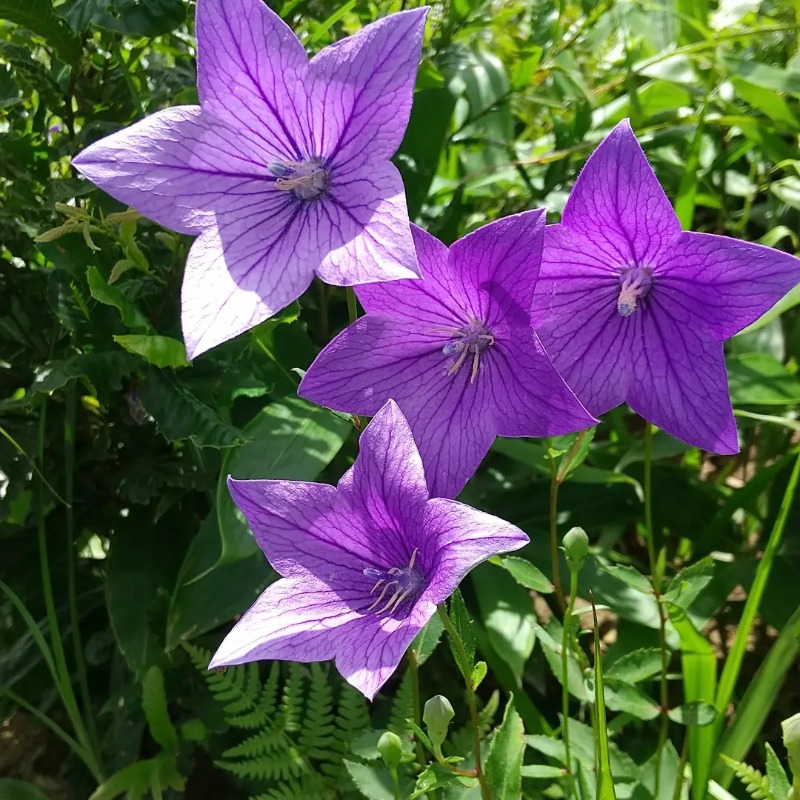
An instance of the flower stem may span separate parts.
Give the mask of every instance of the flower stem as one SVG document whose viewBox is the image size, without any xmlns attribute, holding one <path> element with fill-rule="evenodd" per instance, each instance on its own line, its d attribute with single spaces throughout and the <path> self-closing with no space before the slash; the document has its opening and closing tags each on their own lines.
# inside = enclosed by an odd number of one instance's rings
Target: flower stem
<svg viewBox="0 0 800 800">
<path fill-rule="evenodd" d="M 570 577 L 569 603 L 564 616 L 562 635 L 562 648 L 561 655 L 563 680 L 562 685 L 562 717 L 561 732 L 565 748 L 567 773 L 573 797 L 577 800 L 579 796 L 572 766 L 570 740 L 568 722 L 569 714 L 568 663 L 571 618 L 577 593 L 578 575 L 577 571 L 572 571 Z"/>
<path fill-rule="evenodd" d="M 557 514 L 558 494 L 560 483 L 558 475 L 558 470 L 555 459 L 550 458 L 551 477 L 549 499 L 549 524 L 552 580 L 559 608 L 564 611 L 566 604 L 561 584 L 560 567 L 557 532 Z"/>
<path fill-rule="evenodd" d="M 653 429 L 650 423 L 646 421 L 644 439 L 645 452 L 644 469 L 644 494 L 646 541 L 654 595 L 658 604 L 659 628 L 659 647 L 661 660 L 660 675 L 660 726 L 658 744 L 656 754 L 654 796 L 659 797 L 660 769 L 661 756 L 667 741 L 669 719 L 667 715 L 668 705 L 668 687 L 667 683 L 668 657 L 666 639 L 666 618 L 661 603 L 661 573 L 662 569 L 661 556 L 656 557 L 652 511 L 652 453 Z"/>
<path fill-rule="evenodd" d="M 421 725 L 421 702 L 419 676 L 419 664 L 416 651 L 413 649 L 409 649 L 407 655 L 412 686 L 413 712 L 413 718 L 414 722 L 417 726 Z M 426 762 L 425 751 L 421 741 L 416 738 L 416 748 L 417 760 L 421 769 L 425 768 Z"/>
<path fill-rule="evenodd" d="M 475 774 L 480 784 L 483 800 L 494 800 L 492 792 L 484 773 L 481 760 L 480 737 L 480 728 L 476 705 L 475 688 L 470 674 L 465 673 L 464 677 L 467 694 L 467 699 L 473 736 L 473 745 L 475 761 Z M 468 665 L 470 661 L 463 643 L 451 620 L 443 604 L 439 605 L 437 609 L 443 625 L 449 636 L 461 664 Z"/>
<path fill-rule="evenodd" d="M 349 321 L 351 325 L 358 319 L 359 315 L 356 295 L 352 287 L 346 287 L 345 291 L 346 295 Z"/>
</svg>

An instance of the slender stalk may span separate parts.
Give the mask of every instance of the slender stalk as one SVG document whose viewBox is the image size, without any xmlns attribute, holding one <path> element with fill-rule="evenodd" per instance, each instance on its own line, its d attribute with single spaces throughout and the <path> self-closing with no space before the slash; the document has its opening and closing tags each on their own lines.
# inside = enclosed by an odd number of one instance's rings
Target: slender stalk
<svg viewBox="0 0 800 800">
<path fill-rule="evenodd" d="M 412 685 L 413 711 L 413 718 L 414 722 L 417 726 L 421 726 L 421 701 L 419 677 L 419 664 L 416 651 L 413 649 L 409 649 L 407 655 Z M 416 741 L 416 748 L 417 760 L 421 768 L 424 768 L 426 764 L 425 750 L 421 742 L 418 738 Z"/>
<path fill-rule="evenodd" d="M 132 78 L 127 61 L 125 59 L 120 42 L 118 40 L 115 45 L 115 54 L 123 74 L 124 80 L 139 116 L 143 117 L 145 114 L 138 92 Z"/>
<path fill-rule="evenodd" d="M 493 794 L 483 771 L 480 744 L 480 728 L 476 705 L 475 690 L 471 676 L 465 673 L 464 678 L 467 691 L 467 699 L 473 736 L 473 745 L 475 761 L 475 775 L 479 782 L 484 800 L 494 800 Z M 445 629 L 450 637 L 454 647 L 462 664 L 468 664 L 469 660 L 464 646 L 443 605 L 439 605 L 437 609 Z"/>
<path fill-rule="evenodd" d="M 356 295 L 352 287 L 346 287 L 346 295 L 348 311 L 348 315 L 350 324 L 354 323 L 358 319 L 359 315 Z"/>
<path fill-rule="evenodd" d="M 668 705 L 668 686 L 667 682 L 668 660 L 666 637 L 666 617 L 660 603 L 662 585 L 661 581 L 662 559 L 656 557 L 652 511 L 652 452 L 653 430 L 651 423 L 646 421 L 644 439 L 645 450 L 644 471 L 644 494 L 646 541 L 654 594 L 658 604 L 659 626 L 659 645 L 661 661 L 660 676 L 660 708 L 661 712 L 658 744 L 656 754 L 654 797 L 659 797 L 660 768 L 661 756 L 667 741 L 669 719 L 667 715 Z"/>
<path fill-rule="evenodd" d="M 572 765 L 570 739 L 568 723 L 569 713 L 568 667 L 569 659 L 570 627 L 577 592 L 578 580 L 578 575 L 577 571 L 571 571 L 570 578 L 569 604 L 564 616 L 562 632 L 562 648 L 561 655 L 563 680 L 562 685 L 562 718 L 561 731 L 565 749 L 568 780 L 573 797 L 577 800 L 579 796 Z"/>
<path fill-rule="evenodd" d="M 321 280 L 317 280 L 319 312 L 320 337 L 322 342 L 327 343 L 330 339 L 330 332 L 328 306 L 328 298 L 327 287 Z"/>
<path fill-rule="evenodd" d="M 100 753 L 99 742 L 93 714 L 89 689 L 86 664 L 80 630 L 80 622 L 77 597 L 75 551 L 75 530 L 73 508 L 74 485 L 76 403 L 76 393 L 74 383 L 66 391 L 64 434 L 65 495 L 67 503 L 66 515 L 67 551 L 67 589 L 70 623 L 74 655 L 83 710 L 87 725 L 87 731 L 93 752 Z"/>
<path fill-rule="evenodd" d="M 563 613 L 566 606 L 565 599 L 561 583 L 560 566 L 558 547 L 557 520 L 558 493 L 560 484 L 557 465 L 554 458 L 550 458 L 551 477 L 549 497 L 549 526 L 552 581 L 559 607 Z"/>
</svg>

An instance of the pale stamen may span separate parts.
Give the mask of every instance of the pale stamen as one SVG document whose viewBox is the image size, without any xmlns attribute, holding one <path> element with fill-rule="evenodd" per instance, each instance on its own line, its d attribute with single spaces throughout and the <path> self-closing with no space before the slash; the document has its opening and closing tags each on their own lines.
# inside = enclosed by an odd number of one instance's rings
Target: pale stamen
<svg viewBox="0 0 800 800">
<path fill-rule="evenodd" d="M 429 333 L 445 333 L 454 337 L 443 346 L 442 351 L 446 356 L 458 356 L 446 371 L 448 376 L 455 375 L 467 360 L 468 356 L 472 355 L 472 360 L 470 372 L 470 383 L 474 383 L 479 371 L 480 359 L 486 348 L 495 344 L 495 339 L 484 323 L 470 316 L 466 325 L 460 328 L 443 326 L 429 329 Z"/>
<path fill-rule="evenodd" d="M 319 162 L 311 160 L 303 162 L 273 162 L 268 165 L 269 170 L 277 179 L 274 184 L 277 189 L 283 191 L 291 191 L 301 200 L 312 200 L 317 198 L 325 192 L 328 182 L 328 173 Z"/>
<path fill-rule="evenodd" d="M 651 269 L 644 267 L 634 267 L 622 269 L 620 276 L 620 291 L 617 302 L 617 309 L 619 314 L 624 317 L 630 317 L 637 309 L 637 303 L 648 295 L 651 289 L 653 281 Z"/>
<path fill-rule="evenodd" d="M 417 594 L 423 586 L 423 578 L 415 568 L 415 563 L 418 551 L 416 547 L 412 552 L 408 566 L 404 568 L 393 567 L 385 571 L 369 567 L 363 570 L 363 574 L 368 577 L 377 579 L 369 594 L 374 594 L 381 586 L 381 592 L 365 611 L 375 611 L 376 615 L 380 615 L 397 611 L 404 601 L 413 594 Z"/>
</svg>

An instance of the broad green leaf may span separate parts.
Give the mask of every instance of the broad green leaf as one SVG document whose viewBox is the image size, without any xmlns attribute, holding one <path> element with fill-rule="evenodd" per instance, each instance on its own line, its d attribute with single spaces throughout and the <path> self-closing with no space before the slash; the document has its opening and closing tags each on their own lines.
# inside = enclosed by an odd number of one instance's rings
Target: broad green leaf
<svg viewBox="0 0 800 800">
<path fill-rule="evenodd" d="M 35 370 L 33 383 L 30 388 L 30 393 L 51 393 L 62 388 L 78 378 L 84 378 L 101 403 L 108 404 L 123 385 L 123 378 L 136 371 L 140 364 L 139 360 L 121 351 L 80 353 L 65 360 L 50 360 Z"/>
<path fill-rule="evenodd" d="M 514 581 L 499 580 L 500 573 L 494 565 L 484 564 L 472 572 L 472 578 L 475 588 L 482 620 L 491 644 L 501 658 L 511 667 L 518 685 L 520 686 L 525 665 L 534 647 L 535 639 L 533 627 L 534 617 L 532 600 L 528 592 Z"/>
<path fill-rule="evenodd" d="M 680 774 L 680 759 L 671 741 L 667 740 L 666 746 L 662 749 L 660 759 L 654 754 L 641 768 L 639 778 L 642 786 L 653 800 L 674 800 L 674 795 L 676 780 Z M 706 783 L 696 789 L 702 796 L 706 797 Z M 656 795 L 656 771 L 658 767 L 658 792 Z M 697 785 L 697 779 L 693 776 L 693 785 Z"/>
<path fill-rule="evenodd" d="M 460 788 L 477 786 L 477 778 L 457 774 L 436 763 L 428 765 L 418 777 L 415 786 L 414 792 L 408 796 L 408 800 L 414 800 L 418 798 L 433 796 L 433 790 L 440 789 L 445 792 L 449 789 L 456 791 Z M 460 798 L 463 794 L 456 794 Z M 448 797 L 453 795 L 448 793 Z M 439 796 L 437 791 L 436 796 Z"/>
<path fill-rule="evenodd" d="M 225 448 L 234 446 L 244 441 L 244 433 L 225 422 L 209 407 L 202 402 L 169 373 L 151 367 L 139 388 L 139 398 L 146 411 L 153 417 L 160 433 L 169 441 L 177 441 L 190 438 L 199 447 Z"/>
<path fill-rule="evenodd" d="M 771 797 L 772 800 L 788 800 L 790 789 L 790 783 L 786 773 L 777 755 L 771 745 L 765 742 L 766 756 L 766 770 L 768 778 Z"/>
<path fill-rule="evenodd" d="M 170 718 L 167 703 L 163 674 L 157 666 L 151 666 L 145 674 L 142 686 L 142 706 L 152 738 L 166 751 L 178 751 L 178 734 Z"/>
<path fill-rule="evenodd" d="M 425 663 L 432 654 L 440 642 L 442 634 L 444 630 L 443 622 L 438 614 L 434 614 L 428 622 L 411 643 L 410 648 L 416 652 L 417 658 L 417 662 L 420 666 Z"/>
<path fill-rule="evenodd" d="M 227 484 L 228 475 L 238 479 L 276 479 L 314 481 L 337 453 L 354 428 L 350 422 L 296 397 L 287 397 L 265 407 L 243 430 L 248 442 L 229 453 L 222 464 L 217 490 L 217 513 L 222 543 L 220 563 L 230 563 L 247 557 L 258 549 L 242 515 L 231 499 Z"/>
<path fill-rule="evenodd" d="M 644 594 L 653 594 L 653 588 L 651 582 L 635 568 L 629 566 L 607 565 L 602 565 L 601 569 L 635 590 Z"/>
<path fill-rule="evenodd" d="M 387 768 L 383 763 L 365 764 L 344 760 L 344 765 L 351 779 L 362 796 L 370 800 L 395 800 L 395 796 L 391 776 Z"/>
<path fill-rule="evenodd" d="M 552 621 L 549 626 L 558 639 L 557 642 L 550 630 L 546 630 L 538 624 L 533 625 L 536 638 L 541 644 L 546 660 L 552 672 L 562 686 L 564 683 L 563 666 L 561 654 L 561 644 L 562 628 Z M 582 667 L 573 653 L 569 651 L 567 661 L 567 687 L 571 695 L 582 702 L 588 701 L 589 697 Z"/>
<path fill-rule="evenodd" d="M 522 720 L 516 710 L 511 696 L 506 706 L 503 720 L 494 737 L 491 750 L 485 764 L 485 774 L 495 800 L 519 800 L 521 793 L 522 764 L 526 742 Z"/>
<path fill-rule="evenodd" d="M 171 367 L 175 368 L 189 366 L 184 344 L 178 340 L 166 336 L 154 335 L 132 334 L 128 335 L 114 335 L 114 340 L 129 352 L 139 356 L 155 366 L 165 368 Z"/>
<path fill-rule="evenodd" d="M 653 700 L 637 686 L 608 676 L 605 683 L 605 705 L 612 710 L 627 713 L 638 719 L 647 720 L 655 719 L 660 713 L 657 703 Z"/>
<path fill-rule="evenodd" d="M 681 570 L 669 583 L 663 599 L 684 609 L 689 609 L 700 593 L 713 580 L 715 567 L 712 557 L 705 557 Z"/>
<path fill-rule="evenodd" d="M 144 3 L 137 0 L 68 0 L 59 10 L 76 30 L 85 30 L 90 23 L 105 28 L 130 36 L 152 37 L 168 33 L 181 25 L 186 17 L 186 5 L 180 0 L 148 0 Z"/>
<path fill-rule="evenodd" d="M 81 53 L 81 41 L 54 11 L 50 0 L 0 0 L 0 19 L 8 20 L 42 37 L 55 51 L 61 60 L 69 64 L 74 64 L 79 60 Z"/>
<path fill-rule="evenodd" d="M 117 308 L 124 323 L 130 330 L 149 331 L 152 327 L 151 323 L 135 303 L 127 298 L 118 286 L 110 285 L 95 266 L 89 266 L 86 274 L 90 292 L 93 298 L 102 303 Z"/>
<path fill-rule="evenodd" d="M 48 800 L 43 793 L 34 786 L 24 781 L 10 778 L 0 778 L 0 800 Z"/>
<path fill-rule="evenodd" d="M 615 678 L 628 683 L 637 683 L 659 674 L 661 669 L 661 652 L 659 648 L 641 648 L 622 654 L 605 672 L 607 679 Z"/>
<path fill-rule="evenodd" d="M 800 74 L 794 71 L 761 63 L 750 58 L 743 58 L 731 55 L 722 55 L 721 62 L 729 73 L 757 86 L 768 89 L 800 96 Z"/>
<path fill-rule="evenodd" d="M 706 703 L 699 701 L 693 701 L 681 705 L 668 711 L 668 715 L 671 720 L 676 723 L 688 726 L 701 727 L 709 725 L 714 721 L 717 715 L 716 708 L 710 703 Z"/>
<path fill-rule="evenodd" d="M 785 369 L 781 363 L 769 356 L 758 352 L 744 355 L 729 357 L 727 361 L 729 384 L 733 405 L 788 405 L 800 402 L 800 380 Z"/>
<path fill-rule="evenodd" d="M 514 556 L 499 557 L 496 561 L 492 560 L 493 563 L 503 567 L 521 586 L 546 594 L 552 593 L 554 589 L 552 582 L 543 572 L 526 559 Z"/>
</svg>

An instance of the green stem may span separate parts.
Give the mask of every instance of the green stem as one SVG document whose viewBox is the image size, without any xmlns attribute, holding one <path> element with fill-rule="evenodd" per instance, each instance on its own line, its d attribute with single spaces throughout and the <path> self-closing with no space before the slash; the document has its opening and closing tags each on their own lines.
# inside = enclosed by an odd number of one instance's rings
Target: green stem
<svg viewBox="0 0 800 800">
<path fill-rule="evenodd" d="M 475 690 L 470 674 L 464 674 L 465 685 L 467 690 L 467 699 L 473 736 L 473 745 L 475 761 L 475 773 L 481 788 L 483 800 L 494 800 L 492 792 L 483 770 L 481 758 L 480 737 L 480 728 L 476 705 Z M 443 604 L 437 607 L 439 615 L 457 653 L 461 664 L 468 665 L 470 661 L 462 641 L 451 621 Z"/>
<path fill-rule="evenodd" d="M 563 611 L 566 606 L 563 590 L 561 585 L 560 562 L 558 548 L 557 525 L 557 516 L 558 494 L 560 484 L 557 465 L 554 458 L 550 458 L 551 477 L 549 497 L 549 527 L 552 580 L 559 608 Z"/>
<path fill-rule="evenodd" d="M 652 511 L 652 452 L 653 428 L 649 422 L 645 422 L 644 444 L 645 448 L 644 473 L 644 494 L 646 541 L 654 594 L 658 604 L 659 624 L 659 645 L 661 661 L 660 672 L 660 704 L 661 710 L 659 736 L 656 754 L 654 796 L 659 797 L 660 768 L 661 756 L 667 741 L 669 719 L 667 715 L 668 705 L 668 686 L 667 682 L 668 658 L 666 639 L 666 617 L 660 603 L 661 593 L 661 558 L 656 557 Z"/>
<path fill-rule="evenodd" d="M 145 114 L 139 95 L 132 78 L 127 62 L 124 57 L 120 43 L 117 41 L 115 47 L 115 54 L 123 74 L 124 80 L 128 89 L 139 116 L 143 117 Z"/>
<path fill-rule="evenodd" d="M 402 800 L 399 780 L 398 771 L 396 767 L 390 768 L 390 772 L 392 779 L 393 790 L 394 800 Z"/>
<path fill-rule="evenodd" d="M 77 595 L 75 553 L 75 530 L 73 508 L 74 485 L 75 437 L 76 411 L 76 386 L 72 384 L 66 391 L 64 434 L 65 495 L 67 503 L 66 515 L 67 551 L 67 590 L 72 641 L 82 705 L 87 725 L 89 740 L 94 753 L 100 753 L 99 742 L 93 714 L 88 682 L 86 663 L 81 637 Z"/>
<path fill-rule="evenodd" d="M 413 712 L 413 716 L 414 722 L 417 726 L 421 726 L 421 701 L 419 677 L 419 664 L 416 651 L 413 649 L 409 649 L 407 655 L 408 660 L 412 686 Z M 424 748 L 421 741 L 416 738 L 416 748 L 417 760 L 421 769 L 424 769 L 427 761 Z"/>
<path fill-rule="evenodd" d="M 569 715 L 569 706 L 568 671 L 570 640 L 570 628 L 573 611 L 578 588 L 578 575 L 576 571 L 571 571 L 570 579 L 569 603 L 565 613 L 562 632 L 562 649 L 561 653 L 562 671 L 562 717 L 561 732 L 565 748 L 567 773 L 573 797 L 577 800 L 579 796 L 572 765 L 570 739 L 568 723 Z"/>
<path fill-rule="evenodd" d="M 346 295 L 349 321 L 351 325 L 358 320 L 359 314 L 356 296 L 353 287 L 346 287 Z"/>
</svg>

